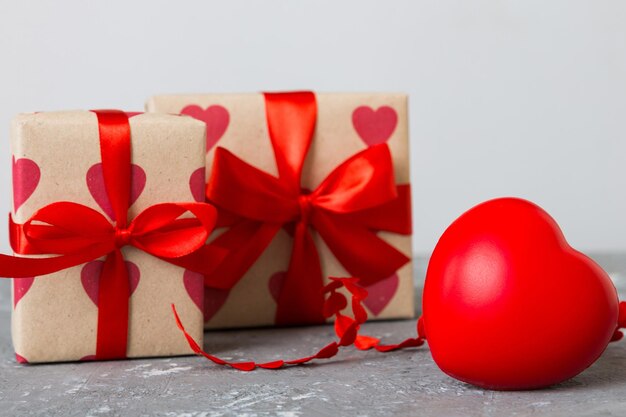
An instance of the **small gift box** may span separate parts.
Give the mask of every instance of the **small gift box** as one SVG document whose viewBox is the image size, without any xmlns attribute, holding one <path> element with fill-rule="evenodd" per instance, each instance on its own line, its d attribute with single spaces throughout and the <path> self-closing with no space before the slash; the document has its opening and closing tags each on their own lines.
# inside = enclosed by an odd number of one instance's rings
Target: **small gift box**
<svg viewBox="0 0 626 417">
<path fill-rule="evenodd" d="M 191 118 L 172 115 L 128 113 L 116 111 L 72 111 L 25 114 L 15 117 L 12 126 L 13 212 L 10 226 L 12 246 L 17 257 L 0 256 L 0 273 L 15 277 L 13 284 L 12 336 L 17 358 L 21 362 L 73 361 L 190 354 L 191 350 L 179 331 L 172 314 L 171 304 L 175 304 L 195 340 L 202 340 L 203 279 L 197 273 L 209 273 L 210 256 L 199 256 L 216 217 L 215 209 L 202 202 L 205 177 L 205 125 Z"/>
<path fill-rule="evenodd" d="M 228 249 L 229 255 L 215 272 L 206 276 L 204 314 L 207 328 L 319 323 L 324 321 L 322 288 L 330 276 L 357 276 L 370 294 L 364 303 L 373 319 L 408 318 L 414 316 L 414 293 L 412 277 L 407 96 L 400 94 L 318 94 L 302 93 L 250 94 L 165 95 L 152 97 L 147 104 L 147 111 L 186 114 L 204 122 L 207 128 L 208 200 L 219 209 L 221 229 L 213 236 L 212 245 Z"/>
</svg>

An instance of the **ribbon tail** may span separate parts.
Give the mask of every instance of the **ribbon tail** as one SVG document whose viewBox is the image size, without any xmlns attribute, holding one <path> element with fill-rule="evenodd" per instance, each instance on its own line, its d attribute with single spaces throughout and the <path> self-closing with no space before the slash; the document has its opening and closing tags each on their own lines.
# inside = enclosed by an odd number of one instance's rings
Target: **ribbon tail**
<svg viewBox="0 0 626 417">
<path fill-rule="evenodd" d="M 174 265 L 205 275 L 213 273 L 218 266 L 223 262 L 227 255 L 227 251 L 221 248 L 208 245 L 205 245 L 192 253 L 178 258 L 160 258 L 163 260 Z"/>
<path fill-rule="evenodd" d="M 389 232 L 407 235 L 412 233 L 411 210 L 411 189 L 409 184 L 401 184 L 396 186 L 397 197 L 386 203 L 367 209 L 351 213 L 343 214 L 352 221 L 365 227 L 372 230 Z"/>
<path fill-rule="evenodd" d="M 613 335 L 611 340 L 612 342 L 621 340 L 624 336 L 621 329 L 626 328 L 626 302 L 622 301 L 619 304 L 619 309 L 618 324 L 616 329 Z"/>
<path fill-rule="evenodd" d="M 205 286 L 218 289 L 229 290 L 238 282 L 265 250 L 280 229 L 280 224 L 266 223 L 244 220 L 234 226 L 215 239 L 209 246 L 218 248 L 227 252 L 227 256 L 213 271 L 205 276 Z"/>
<path fill-rule="evenodd" d="M 128 333 L 129 303 L 130 289 L 128 272 L 121 250 L 115 250 L 107 256 L 99 279 L 98 294 L 98 320 L 96 354 L 97 360 L 118 359 L 126 357 Z"/>
<path fill-rule="evenodd" d="M 315 243 L 306 223 L 300 222 L 296 226 L 293 248 L 289 266 L 283 286 L 279 296 L 276 315 L 276 324 L 281 325 L 306 324 L 318 324 L 326 322 L 323 313 L 324 300 L 323 289 L 324 285 L 318 252 Z"/>
<path fill-rule="evenodd" d="M 388 277 L 410 261 L 409 257 L 379 237 L 372 231 L 339 215 L 320 211 L 314 213 L 313 222 L 316 229 L 329 248 L 342 265 L 352 276 L 359 277 L 361 285 L 367 286 L 379 281 Z"/>
<path fill-rule="evenodd" d="M 111 248 L 107 245 L 99 245 L 87 249 L 79 254 L 73 255 L 63 255 L 54 257 L 42 258 L 25 258 L 0 254 L 0 278 L 21 278 L 42 276 L 85 263 L 98 258 L 106 254 Z"/>
<path fill-rule="evenodd" d="M 336 355 L 339 351 L 340 345 L 334 341 L 324 347 L 314 354 L 306 357 L 290 360 L 279 360 L 262 363 L 258 363 L 253 361 L 241 362 L 230 362 L 205 352 L 200 346 L 186 330 L 178 314 L 174 304 L 171 306 L 177 326 L 181 331 L 186 339 L 189 346 L 196 354 L 202 356 L 216 364 L 233 368 L 242 371 L 252 371 L 258 368 L 271 369 L 279 369 L 291 365 L 300 365 L 318 359 L 327 359 Z"/>
</svg>

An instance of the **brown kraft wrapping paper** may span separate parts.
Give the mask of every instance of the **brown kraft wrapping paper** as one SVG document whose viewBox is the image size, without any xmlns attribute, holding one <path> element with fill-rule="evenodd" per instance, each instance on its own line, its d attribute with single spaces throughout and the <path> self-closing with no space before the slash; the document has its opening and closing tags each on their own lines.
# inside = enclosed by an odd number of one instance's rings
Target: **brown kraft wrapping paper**
<svg viewBox="0 0 626 417">
<path fill-rule="evenodd" d="M 379 93 L 372 94 L 316 93 L 318 112 L 315 135 L 305 165 L 302 180 L 303 188 L 314 189 L 336 167 L 349 157 L 371 145 L 386 142 L 391 149 L 397 185 L 410 183 L 407 108 L 407 95 Z M 191 94 L 187 95 L 162 95 L 153 97 L 147 102 L 146 111 L 191 115 L 207 124 L 207 172 L 210 172 L 215 148 L 221 145 L 245 161 L 273 175 L 277 176 L 277 168 L 268 133 L 263 94 Z M 292 238 L 282 229 L 266 250 L 230 292 L 209 288 L 205 288 L 205 328 L 229 328 L 273 325 L 276 311 L 276 301 L 282 277 L 290 259 Z M 412 318 L 414 314 L 414 300 L 412 266 L 409 262 L 388 278 L 368 288 L 369 295 L 365 303 L 370 319 Z M 324 276 L 347 276 L 348 274 L 318 235 L 314 233 Z M 410 257 L 411 253 L 411 236 L 380 232 L 379 236 Z"/>
<path fill-rule="evenodd" d="M 24 114 L 15 117 L 12 126 L 14 221 L 23 224 L 37 209 L 58 201 L 77 202 L 99 211 L 110 218 L 111 209 L 103 185 L 97 116 L 89 111 L 70 111 Z M 98 282 L 102 261 L 98 260 L 41 277 L 13 279 L 12 335 L 17 359 L 21 362 L 45 362 L 87 360 L 93 359 L 96 351 Z M 130 220 L 146 208 L 158 203 L 192 201 L 203 196 L 204 180 L 205 126 L 192 118 L 157 114 L 130 114 L 132 151 L 132 172 Z M 133 247 L 124 247 L 123 252 L 129 272 L 131 290 L 127 357 L 172 356 L 192 353 L 186 341 L 176 326 L 170 306 L 174 303 L 193 337 L 202 341 L 202 324 L 203 282 L 195 274 L 151 256 Z"/>
</svg>

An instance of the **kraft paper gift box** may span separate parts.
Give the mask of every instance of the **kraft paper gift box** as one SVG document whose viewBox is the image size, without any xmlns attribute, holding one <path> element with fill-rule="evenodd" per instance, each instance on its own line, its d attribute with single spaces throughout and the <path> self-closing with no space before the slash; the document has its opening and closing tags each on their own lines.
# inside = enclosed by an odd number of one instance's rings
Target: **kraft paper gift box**
<svg viewBox="0 0 626 417">
<path fill-rule="evenodd" d="M 96 210 L 109 219 L 114 215 L 104 183 L 101 160 L 98 119 L 95 113 L 86 111 L 21 114 L 12 123 L 13 179 L 13 220 L 17 223 L 24 223 L 40 208 L 59 201 L 72 201 Z M 100 259 L 44 276 L 13 279 L 12 335 L 17 359 L 21 362 L 40 362 L 90 360 L 96 359 L 99 281 L 104 262 Z M 128 211 L 129 221 L 146 208 L 158 203 L 173 202 L 192 202 L 201 197 L 204 184 L 205 125 L 191 118 L 171 115 L 128 113 L 131 136 L 131 205 Z M 195 340 L 202 340 L 202 313 L 203 281 L 180 267 L 156 258 L 132 246 L 124 246 L 122 250 L 128 272 L 131 296 L 129 302 L 127 357 L 165 356 L 190 354 L 191 350 L 176 326 L 170 304 L 174 302 Z"/>
<path fill-rule="evenodd" d="M 317 115 L 312 144 L 305 161 L 301 182 L 303 189 L 314 190 L 330 172 L 348 158 L 377 144 L 386 143 L 391 153 L 396 184 L 409 184 L 409 150 L 406 94 L 316 94 Z M 207 124 L 207 174 L 211 173 L 217 147 L 223 147 L 247 163 L 274 176 L 278 175 L 276 157 L 270 141 L 264 94 L 190 94 L 186 95 L 161 95 L 153 97 L 146 104 L 147 111 L 190 115 Z M 205 293 L 205 328 L 225 328 L 274 325 L 277 320 L 277 303 L 289 264 L 293 243 L 293 234 L 285 227 L 278 232 L 269 245 L 231 290 L 207 286 Z M 402 234 L 379 230 L 378 236 L 406 256 L 406 262 L 392 274 L 368 287 L 369 295 L 365 304 L 371 319 L 411 318 L 414 314 L 414 291 L 412 275 L 410 232 Z M 313 230 L 313 238 L 319 254 L 323 277 L 350 275 L 319 235 Z"/>
</svg>

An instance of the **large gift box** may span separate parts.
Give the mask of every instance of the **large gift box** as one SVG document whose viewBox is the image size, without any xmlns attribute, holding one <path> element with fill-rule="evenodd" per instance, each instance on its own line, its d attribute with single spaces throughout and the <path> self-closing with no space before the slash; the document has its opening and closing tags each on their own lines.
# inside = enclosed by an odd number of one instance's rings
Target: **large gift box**
<svg viewBox="0 0 626 417">
<path fill-rule="evenodd" d="M 202 340 L 203 280 L 197 273 L 187 270 L 172 248 L 191 240 L 203 246 L 211 229 L 190 239 L 199 223 L 186 209 L 200 217 L 211 214 L 212 207 L 203 203 L 204 177 L 205 125 L 190 117 L 156 114 L 135 114 L 112 111 L 72 111 L 23 114 L 15 118 L 12 125 L 13 175 L 13 209 L 11 225 L 11 242 L 15 252 L 32 264 L 15 266 L 23 276 L 24 270 L 41 271 L 51 268 L 59 272 L 14 279 L 13 294 L 12 335 L 18 362 L 48 362 L 191 354 L 190 347 L 177 329 L 170 304 L 175 305 L 195 340 Z M 2 263 L 5 275 L 16 258 L 10 258 Z"/>
<path fill-rule="evenodd" d="M 205 277 L 204 317 L 207 328 L 216 328 L 313 323 L 324 321 L 321 288 L 330 276 L 358 276 L 370 294 L 364 303 L 373 319 L 408 318 L 414 316 L 414 294 L 412 277 L 407 96 L 402 94 L 318 94 L 300 92 L 296 93 L 252 94 L 159 95 L 149 99 L 147 111 L 188 115 L 204 122 L 207 128 L 207 200 L 219 208 L 221 228 L 214 234 L 212 245 L 229 249 L 229 255 L 215 273 Z"/>
</svg>

